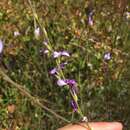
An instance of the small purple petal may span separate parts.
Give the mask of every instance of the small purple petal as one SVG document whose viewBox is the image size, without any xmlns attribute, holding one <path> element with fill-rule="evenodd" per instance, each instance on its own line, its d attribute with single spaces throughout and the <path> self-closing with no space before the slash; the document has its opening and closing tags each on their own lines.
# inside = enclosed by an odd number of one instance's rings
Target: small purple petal
<svg viewBox="0 0 130 130">
<path fill-rule="evenodd" d="M 93 14 L 94 12 L 93 11 L 89 13 L 88 18 L 88 24 L 91 26 L 93 26 L 94 22 L 93 21 Z"/>
<path fill-rule="evenodd" d="M 50 72 L 51 75 L 53 75 L 57 73 L 57 68 L 53 68 Z"/>
<path fill-rule="evenodd" d="M 59 58 L 57 57 L 61 56 L 61 52 L 54 51 L 53 53 L 53 57 L 55 58 Z"/>
<path fill-rule="evenodd" d="M 61 69 L 64 69 L 65 65 L 69 64 L 66 62 L 65 63 L 61 63 L 60 66 Z"/>
<path fill-rule="evenodd" d="M 109 53 L 105 53 L 104 58 L 106 60 L 110 60 L 111 58 L 111 53 L 107 52 Z"/>
<path fill-rule="evenodd" d="M 70 56 L 68 52 L 66 51 L 58 51 L 60 52 L 54 51 L 53 53 L 53 57 L 56 58 L 60 57 L 61 56 L 65 56 L 69 57 Z"/>
<path fill-rule="evenodd" d="M 44 49 L 44 54 L 50 53 L 48 52 L 50 51 L 46 49 L 45 51 Z"/>
<path fill-rule="evenodd" d="M 75 86 L 77 84 L 75 80 L 71 79 L 66 79 L 65 82 L 70 86 Z"/>
<path fill-rule="evenodd" d="M 94 23 L 93 20 L 91 16 L 89 16 L 88 21 L 89 25 L 93 26 Z"/>
<path fill-rule="evenodd" d="M 70 56 L 70 54 L 66 51 L 62 51 L 61 54 L 63 56 L 71 57 Z"/>
<path fill-rule="evenodd" d="M 71 105 L 75 113 L 78 109 L 77 105 L 74 100 L 71 100 Z"/>
<path fill-rule="evenodd" d="M 3 43 L 1 39 L 0 41 L 0 55 L 2 53 L 3 49 Z"/>
<path fill-rule="evenodd" d="M 64 68 L 67 63 L 68 62 L 66 62 L 59 65 L 61 66 L 57 68 L 53 68 L 50 72 L 50 74 L 55 75 L 53 74 L 59 73 L 57 72 L 61 69 L 65 69 Z"/>
<path fill-rule="evenodd" d="M 68 84 L 66 85 L 69 85 L 70 88 L 73 93 L 73 94 L 78 93 L 78 90 L 76 81 L 72 79 L 67 79 L 64 81 Z"/>
<path fill-rule="evenodd" d="M 68 84 L 64 81 L 65 80 L 60 79 L 57 81 L 57 85 L 60 86 L 64 86 Z"/>
</svg>

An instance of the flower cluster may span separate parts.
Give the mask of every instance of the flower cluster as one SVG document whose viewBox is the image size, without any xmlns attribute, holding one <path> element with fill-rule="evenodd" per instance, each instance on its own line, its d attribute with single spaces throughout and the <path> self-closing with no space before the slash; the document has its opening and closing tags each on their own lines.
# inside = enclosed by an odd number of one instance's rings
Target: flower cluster
<svg viewBox="0 0 130 130">
<path fill-rule="evenodd" d="M 78 108 L 77 99 L 78 101 L 77 96 L 78 90 L 76 81 L 73 79 L 58 79 L 57 81 L 57 85 L 60 86 L 68 86 L 71 92 L 73 100 L 72 98 L 71 103 L 71 105 L 75 113 L 76 112 L 78 111 Z"/>
<path fill-rule="evenodd" d="M 49 75 L 50 73 L 51 75 L 56 77 L 57 79 L 57 85 L 61 87 L 63 86 L 67 86 L 70 90 L 72 98 L 71 103 L 72 109 L 73 107 L 74 112 L 78 111 L 77 95 L 78 91 L 77 82 L 73 79 L 66 79 L 62 73 L 61 75 L 61 73 L 65 67 L 68 63 L 66 62 L 61 63 L 61 61 L 57 59 L 60 59 L 60 57 L 70 57 L 70 54 L 66 51 L 65 50 L 61 51 L 55 51 L 51 50 L 51 48 L 48 43 L 47 40 L 42 43 L 46 46 L 46 49 L 41 51 L 45 54 L 50 52 L 52 57 L 56 60 L 57 60 L 59 61 L 55 63 L 57 63 L 57 66 L 53 68 L 49 71 Z"/>
</svg>

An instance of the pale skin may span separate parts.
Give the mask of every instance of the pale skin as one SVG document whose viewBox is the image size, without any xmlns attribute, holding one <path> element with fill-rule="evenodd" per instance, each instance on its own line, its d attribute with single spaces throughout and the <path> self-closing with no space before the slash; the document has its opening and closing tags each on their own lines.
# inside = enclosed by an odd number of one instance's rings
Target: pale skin
<svg viewBox="0 0 130 130">
<path fill-rule="evenodd" d="M 91 130 L 122 130 L 123 128 L 122 124 L 118 122 L 91 122 L 92 123 L 89 123 L 90 128 L 91 126 Z M 76 124 L 74 125 L 70 124 L 66 126 L 62 127 L 64 128 L 60 128 L 57 130 L 90 130 L 86 128 L 88 127 L 83 127 L 86 125 L 83 123 L 78 124 L 80 125 Z"/>
</svg>

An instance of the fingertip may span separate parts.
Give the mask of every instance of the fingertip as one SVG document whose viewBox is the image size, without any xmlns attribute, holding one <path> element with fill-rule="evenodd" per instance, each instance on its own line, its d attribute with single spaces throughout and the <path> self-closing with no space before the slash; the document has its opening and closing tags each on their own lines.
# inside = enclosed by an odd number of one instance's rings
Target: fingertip
<svg viewBox="0 0 130 130">
<path fill-rule="evenodd" d="M 123 127 L 122 123 L 118 122 L 95 122 L 97 123 L 93 122 L 95 123 L 90 123 L 90 126 L 94 128 L 96 130 L 107 130 L 105 129 L 110 130 L 122 130 L 123 128 Z"/>
<path fill-rule="evenodd" d="M 113 123 L 117 130 L 122 130 L 123 128 L 123 126 L 121 122 L 113 122 Z"/>
<path fill-rule="evenodd" d="M 123 127 L 122 123 L 118 122 L 90 122 L 89 124 L 92 129 L 95 130 L 122 130 L 123 128 Z M 85 126 L 87 125 L 84 123 L 79 124 L 81 123 L 77 124 L 74 125 L 70 124 L 62 128 L 58 129 L 59 130 L 86 130 L 87 126 L 85 129 L 84 125 Z"/>
</svg>

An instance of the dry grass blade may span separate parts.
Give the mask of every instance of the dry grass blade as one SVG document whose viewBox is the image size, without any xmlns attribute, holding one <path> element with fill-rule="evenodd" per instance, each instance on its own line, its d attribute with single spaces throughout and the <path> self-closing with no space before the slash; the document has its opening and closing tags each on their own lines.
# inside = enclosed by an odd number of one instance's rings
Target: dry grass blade
<svg viewBox="0 0 130 130">
<path fill-rule="evenodd" d="M 61 116 L 55 112 L 51 109 L 42 104 L 39 100 L 39 99 L 34 97 L 27 91 L 25 89 L 22 85 L 20 85 L 15 82 L 7 75 L 6 74 L 0 67 L 0 75 L 2 76 L 4 80 L 11 84 L 20 91 L 23 95 L 27 97 L 33 102 L 37 105 L 50 113 L 55 116 L 55 117 L 60 119 L 64 121 L 65 122 L 70 123 L 70 121 Z"/>
</svg>

